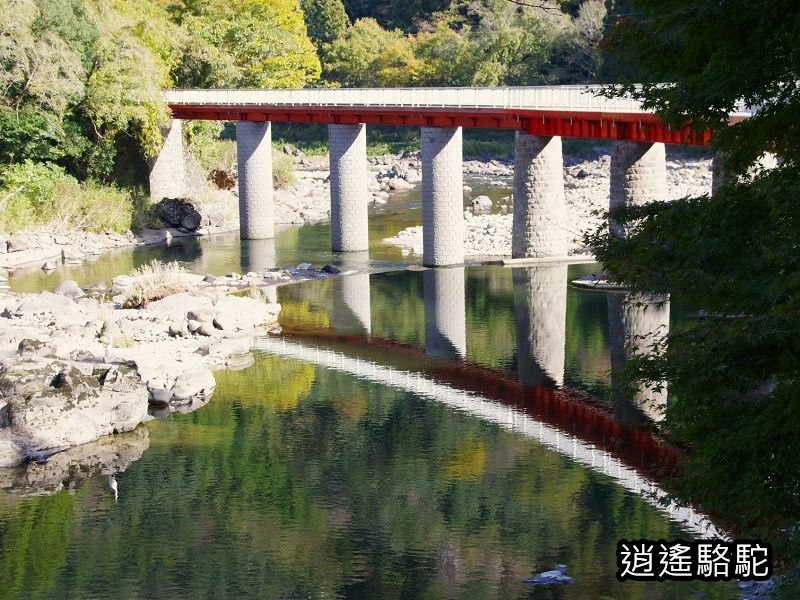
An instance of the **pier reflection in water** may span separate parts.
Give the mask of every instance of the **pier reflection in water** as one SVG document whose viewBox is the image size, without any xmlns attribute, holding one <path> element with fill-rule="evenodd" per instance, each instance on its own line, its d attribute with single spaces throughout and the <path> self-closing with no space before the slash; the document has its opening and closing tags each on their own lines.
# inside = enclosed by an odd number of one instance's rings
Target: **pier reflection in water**
<svg viewBox="0 0 800 600">
<path fill-rule="evenodd" d="M 663 344 L 670 328 L 670 304 L 669 297 L 621 292 L 608 292 L 607 297 L 608 306 L 609 340 L 611 363 L 611 397 L 617 418 L 626 422 L 641 422 L 642 415 L 654 421 L 659 421 L 663 419 L 667 401 L 667 390 L 666 383 L 656 386 L 635 385 L 633 389 L 623 383 L 623 370 L 627 362 L 633 358 L 642 356 L 656 349 Z"/>
<path fill-rule="evenodd" d="M 514 306 L 517 346 L 517 374 L 522 385 L 539 385 L 562 386 L 564 381 L 566 333 L 567 289 L 567 264 L 514 269 L 513 275 L 514 295 Z"/>
</svg>

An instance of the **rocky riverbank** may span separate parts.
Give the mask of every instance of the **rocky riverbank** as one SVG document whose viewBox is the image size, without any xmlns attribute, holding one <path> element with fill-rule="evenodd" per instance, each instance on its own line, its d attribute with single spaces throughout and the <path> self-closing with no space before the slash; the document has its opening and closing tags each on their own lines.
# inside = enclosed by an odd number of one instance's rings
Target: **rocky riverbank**
<svg viewBox="0 0 800 600">
<path fill-rule="evenodd" d="M 111 291 L 81 290 L 73 281 L 62 282 L 54 291 L 37 294 L 0 293 L 0 467 L 14 467 L 30 461 L 41 461 L 71 448 L 99 440 L 105 436 L 133 430 L 141 423 L 173 411 L 192 411 L 206 403 L 215 389 L 213 369 L 249 367 L 256 337 L 278 329 L 279 304 L 275 301 L 274 285 L 339 274 L 337 267 L 315 268 L 305 263 L 294 269 L 278 269 L 217 277 L 188 274 L 175 269 L 115 278 Z"/>
<path fill-rule="evenodd" d="M 583 242 L 583 234 L 600 226 L 603 220 L 602 213 L 608 210 L 610 177 L 610 156 L 604 155 L 594 160 L 580 161 L 566 157 L 565 182 L 566 221 L 560 224 L 568 236 L 569 255 L 589 253 Z M 472 197 L 473 209 L 465 211 L 465 250 L 467 256 L 476 257 L 511 256 L 511 235 L 513 204 L 510 196 L 505 197 L 496 205 L 486 196 Z M 696 196 L 709 193 L 711 184 L 711 160 L 668 160 L 667 167 L 668 200 L 689 196 Z M 399 234 L 383 241 L 403 248 L 404 252 L 421 255 L 423 242 L 421 225 L 403 230 Z M 487 169 L 484 165 L 465 163 L 465 174 L 482 175 L 489 173 L 496 178 L 506 178 L 496 183 L 511 186 L 512 166 L 494 162 Z M 466 198 L 470 198 L 472 190 L 465 190 Z"/>
</svg>

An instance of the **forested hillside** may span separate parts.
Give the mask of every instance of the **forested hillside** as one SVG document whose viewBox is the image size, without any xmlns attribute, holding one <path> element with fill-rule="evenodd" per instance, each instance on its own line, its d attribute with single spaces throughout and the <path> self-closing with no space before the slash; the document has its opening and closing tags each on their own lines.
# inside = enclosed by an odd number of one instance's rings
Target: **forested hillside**
<svg viewBox="0 0 800 600">
<path fill-rule="evenodd" d="M 427 0 L 416 2 L 317 0 L 0 0 L 0 219 L 0 230 L 13 230 L 55 218 L 65 196 L 76 202 L 64 220 L 97 228 L 124 229 L 132 225 L 142 202 L 126 190 L 146 183 L 146 161 L 156 154 L 162 142 L 161 128 L 169 119 L 159 91 L 171 87 L 428 86 L 570 83 L 593 81 L 599 65 L 598 50 L 606 8 L 602 0 L 527 7 L 504 0 Z M 217 138 L 219 128 L 193 124 L 188 130 L 189 137 L 201 141 Z M 103 189 L 109 194 L 104 212 L 87 217 Z"/>
</svg>

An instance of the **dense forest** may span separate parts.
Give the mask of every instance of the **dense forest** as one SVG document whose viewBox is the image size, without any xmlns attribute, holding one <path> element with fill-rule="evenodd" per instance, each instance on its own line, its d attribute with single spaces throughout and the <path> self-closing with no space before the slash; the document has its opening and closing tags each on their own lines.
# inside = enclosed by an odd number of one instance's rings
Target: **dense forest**
<svg viewBox="0 0 800 600">
<path fill-rule="evenodd" d="M 61 218 L 70 224 L 123 230 L 135 224 L 143 203 L 147 164 L 161 146 L 161 127 L 169 119 L 159 91 L 172 87 L 184 88 L 337 86 L 524 85 L 594 81 L 600 64 L 597 51 L 607 7 L 599 0 L 526 7 L 503 0 L 435 0 L 403 3 L 330 0 L 0 0 L 0 79 L 0 232 Z M 186 134 L 200 143 L 218 137 L 218 127 L 191 123 Z M 100 195 L 108 198 L 109 210 L 93 211 Z M 66 197 L 73 201 L 66 216 L 55 201 Z"/>
</svg>

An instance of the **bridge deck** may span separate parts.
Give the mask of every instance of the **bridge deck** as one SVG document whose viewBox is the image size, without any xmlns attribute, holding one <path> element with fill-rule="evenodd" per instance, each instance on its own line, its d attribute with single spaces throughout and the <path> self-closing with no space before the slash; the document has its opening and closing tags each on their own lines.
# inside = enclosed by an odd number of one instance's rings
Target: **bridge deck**
<svg viewBox="0 0 800 600">
<path fill-rule="evenodd" d="M 533 134 L 598 139 L 612 139 L 679 144 L 706 145 L 710 138 L 709 132 L 697 132 L 688 127 L 676 129 L 662 123 L 658 116 L 643 109 L 638 101 L 624 98 L 607 98 L 597 95 L 602 86 L 551 86 L 545 87 L 459 88 L 377 88 L 343 89 L 245 90 L 169 90 L 164 94 L 175 118 L 194 119 L 324 123 L 364 123 L 373 125 L 437 126 L 446 127 L 456 126 L 523 130 Z M 734 122 L 750 115 L 743 110 L 730 115 Z"/>
</svg>

